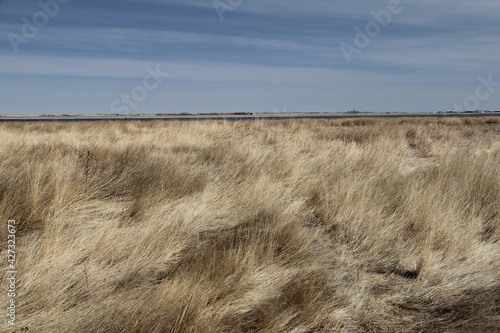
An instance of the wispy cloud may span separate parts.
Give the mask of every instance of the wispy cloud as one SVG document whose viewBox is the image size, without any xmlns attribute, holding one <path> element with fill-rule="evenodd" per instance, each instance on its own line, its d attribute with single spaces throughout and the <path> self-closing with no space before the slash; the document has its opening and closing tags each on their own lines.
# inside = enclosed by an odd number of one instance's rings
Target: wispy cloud
<svg viewBox="0 0 500 333">
<path fill-rule="evenodd" d="M 47 28 L 34 42 L 41 46 L 63 49 L 84 50 L 110 50 L 117 51 L 142 52 L 148 48 L 166 47 L 170 44 L 188 44 L 192 46 L 198 44 L 220 44 L 228 46 L 275 50 L 296 51 L 325 50 L 325 47 L 285 40 L 259 38 L 237 37 L 205 33 L 199 33 L 176 31 L 156 31 L 141 29 L 117 28 L 67 28 L 57 27 L 55 28 Z M 15 25 L 2 24 L 0 29 L 10 31 L 14 30 Z"/>
<path fill-rule="evenodd" d="M 324 47 L 314 46 L 309 44 L 297 43 L 290 41 L 283 40 L 255 38 L 237 37 L 231 37 L 229 40 L 232 44 L 240 46 L 249 46 L 266 49 L 278 50 L 301 51 L 312 50 L 325 49 Z"/>
</svg>

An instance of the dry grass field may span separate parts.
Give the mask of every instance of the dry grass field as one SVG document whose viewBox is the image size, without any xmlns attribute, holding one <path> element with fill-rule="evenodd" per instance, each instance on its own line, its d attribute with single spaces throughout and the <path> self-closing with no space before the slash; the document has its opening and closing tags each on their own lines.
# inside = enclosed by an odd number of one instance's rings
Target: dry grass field
<svg viewBox="0 0 500 333">
<path fill-rule="evenodd" d="M 141 332 L 146 333 L 284 332 L 297 333 L 332 332 L 498 332 L 500 328 L 500 130 L 498 118 L 469 119 L 403 119 L 303 120 L 235 122 L 67 123 L 0 124 L 0 201 L 2 266 L 0 332 L 111 333 Z M 17 219 L 17 326 L 6 325 L 7 219 Z"/>
</svg>

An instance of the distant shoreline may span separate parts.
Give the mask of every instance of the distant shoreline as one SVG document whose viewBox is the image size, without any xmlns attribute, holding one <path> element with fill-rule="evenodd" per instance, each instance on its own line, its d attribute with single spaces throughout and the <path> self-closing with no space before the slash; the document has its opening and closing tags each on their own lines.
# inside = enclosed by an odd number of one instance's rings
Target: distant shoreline
<svg viewBox="0 0 500 333">
<path fill-rule="evenodd" d="M 261 112 L 222 113 L 174 114 L 153 114 L 113 115 L 49 115 L 0 115 L 0 122 L 55 122 L 59 121 L 66 122 L 99 121 L 176 121 L 229 120 L 233 121 L 242 120 L 275 120 L 298 119 L 341 119 L 364 118 L 427 118 L 466 117 L 495 117 L 500 116 L 500 111 L 469 111 L 467 112 L 457 112 L 405 113 L 389 112 L 385 113 L 357 112 L 329 113 L 270 113 Z"/>
</svg>

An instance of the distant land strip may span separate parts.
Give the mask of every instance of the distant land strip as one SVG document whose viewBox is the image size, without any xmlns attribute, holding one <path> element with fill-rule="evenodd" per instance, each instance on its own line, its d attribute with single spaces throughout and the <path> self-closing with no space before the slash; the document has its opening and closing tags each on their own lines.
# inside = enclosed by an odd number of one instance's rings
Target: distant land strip
<svg viewBox="0 0 500 333">
<path fill-rule="evenodd" d="M 0 122 L 77 122 L 100 121 L 195 121 L 218 120 L 238 121 L 253 120 L 276 120 L 299 119 L 341 119 L 364 118 L 435 118 L 464 117 L 500 117 L 500 111 L 475 111 L 471 112 L 445 112 L 423 113 L 381 113 L 359 112 L 333 113 L 254 113 L 250 112 L 232 113 L 169 114 L 161 114 L 109 115 L 52 115 L 30 116 L 0 115 Z"/>
</svg>

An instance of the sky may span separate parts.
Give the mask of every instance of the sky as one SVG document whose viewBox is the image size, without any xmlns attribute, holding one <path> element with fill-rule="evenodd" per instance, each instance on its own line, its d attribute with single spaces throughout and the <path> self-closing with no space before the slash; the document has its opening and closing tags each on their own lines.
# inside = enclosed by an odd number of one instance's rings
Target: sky
<svg viewBox="0 0 500 333">
<path fill-rule="evenodd" d="M 0 114 L 130 114 L 236 112 L 341 112 L 352 110 L 379 112 L 423 112 L 443 110 L 500 110 L 500 1 L 493 0 L 248 0 L 0 0 Z"/>
</svg>

